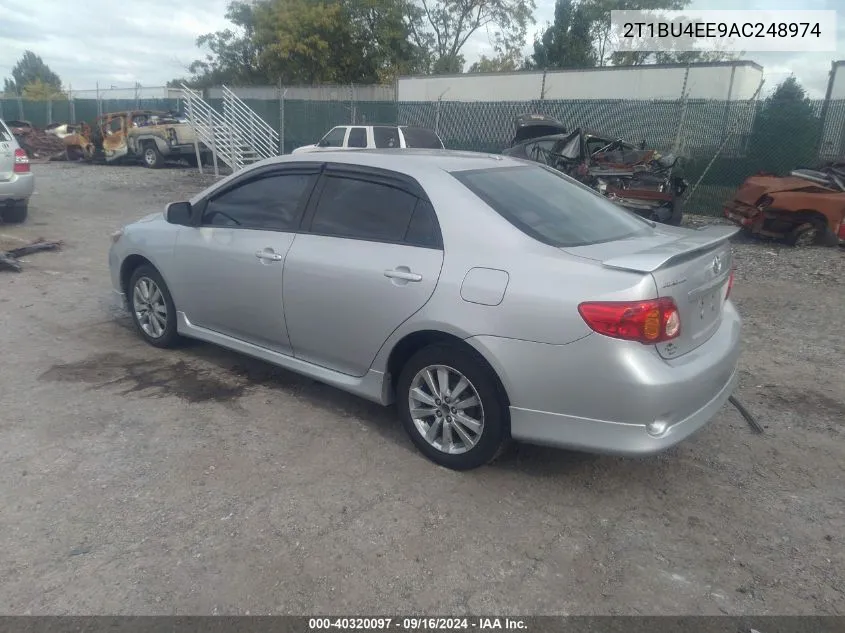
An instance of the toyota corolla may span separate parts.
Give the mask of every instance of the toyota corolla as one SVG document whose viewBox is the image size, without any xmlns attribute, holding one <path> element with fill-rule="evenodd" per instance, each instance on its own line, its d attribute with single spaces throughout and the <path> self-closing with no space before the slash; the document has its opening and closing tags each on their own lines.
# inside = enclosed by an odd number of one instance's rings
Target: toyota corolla
<svg viewBox="0 0 845 633">
<path fill-rule="evenodd" d="M 462 471 L 489 463 L 510 439 L 587 451 L 636 456 L 658 453 L 692 435 L 716 415 L 734 389 L 740 345 L 740 318 L 730 299 L 733 277 L 729 239 L 737 228 L 716 227 L 694 230 L 655 224 L 622 209 L 585 186 L 545 166 L 502 156 L 425 150 L 370 150 L 277 157 L 240 170 L 196 195 L 127 226 L 114 235 L 109 257 L 113 287 L 125 300 L 139 335 L 161 349 L 176 345 L 181 337 L 195 338 L 259 358 L 387 406 L 393 404 L 415 447 L 436 463 Z"/>
</svg>

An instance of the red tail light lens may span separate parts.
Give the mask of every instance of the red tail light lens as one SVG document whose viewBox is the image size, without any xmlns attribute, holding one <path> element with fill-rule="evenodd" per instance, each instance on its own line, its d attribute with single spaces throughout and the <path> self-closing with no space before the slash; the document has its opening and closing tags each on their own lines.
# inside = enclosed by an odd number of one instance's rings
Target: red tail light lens
<svg viewBox="0 0 845 633">
<path fill-rule="evenodd" d="M 589 327 L 598 333 L 615 338 L 640 342 L 644 344 L 655 344 L 676 338 L 680 335 L 681 327 L 680 317 L 676 304 L 671 298 L 664 297 L 658 299 L 633 302 L 585 302 L 578 306 L 579 312 Z"/>
<path fill-rule="evenodd" d="M 19 148 L 14 151 L 15 161 L 13 171 L 15 173 L 30 173 L 30 162 L 28 157 L 23 149 Z"/>
<path fill-rule="evenodd" d="M 733 286 L 734 280 L 734 271 L 732 267 L 728 281 L 726 294 L 725 297 L 726 301 L 729 297 Z"/>
</svg>

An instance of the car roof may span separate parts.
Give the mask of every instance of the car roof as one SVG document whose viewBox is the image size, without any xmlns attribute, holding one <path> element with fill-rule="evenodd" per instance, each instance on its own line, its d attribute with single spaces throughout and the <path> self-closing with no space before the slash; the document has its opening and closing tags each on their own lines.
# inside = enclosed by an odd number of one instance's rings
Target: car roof
<svg viewBox="0 0 845 633">
<path fill-rule="evenodd" d="M 262 161 L 262 165 L 274 164 L 327 162 L 379 168 L 413 176 L 423 172 L 441 171 L 452 172 L 489 168 L 526 166 L 527 162 L 503 155 L 455 150 L 421 149 L 404 148 L 406 149 L 369 149 L 334 151 L 324 151 L 317 154 L 311 153 L 279 156 Z"/>
</svg>

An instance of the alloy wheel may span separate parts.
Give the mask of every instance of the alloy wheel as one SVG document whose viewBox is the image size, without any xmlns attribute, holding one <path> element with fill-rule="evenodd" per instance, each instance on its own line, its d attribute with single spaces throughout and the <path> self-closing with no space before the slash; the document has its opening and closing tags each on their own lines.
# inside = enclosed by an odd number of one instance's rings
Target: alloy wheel
<svg viewBox="0 0 845 633">
<path fill-rule="evenodd" d="M 411 417 L 417 430 L 426 442 L 441 452 L 449 454 L 463 454 L 475 447 L 484 432 L 484 412 L 482 402 L 474 385 L 460 372 L 446 365 L 430 365 L 417 372 L 410 384 L 408 401 Z"/>
<path fill-rule="evenodd" d="M 159 338 L 165 333 L 167 322 L 167 308 L 164 296 L 161 290 L 153 280 L 147 277 L 140 277 L 135 284 L 133 291 L 133 308 L 137 322 L 145 334 L 155 339 Z"/>
</svg>

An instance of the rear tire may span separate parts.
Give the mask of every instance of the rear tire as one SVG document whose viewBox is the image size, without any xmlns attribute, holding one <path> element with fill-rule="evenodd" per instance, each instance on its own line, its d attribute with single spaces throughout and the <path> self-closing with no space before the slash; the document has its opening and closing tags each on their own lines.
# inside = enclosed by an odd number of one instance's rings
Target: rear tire
<svg viewBox="0 0 845 633">
<path fill-rule="evenodd" d="M 5 207 L 2 211 L 2 218 L 3 222 L 11 224 L 23 223 L 26 219 L 28 215 L 28 200 L 23 201 L 18 201 L 9 206 Z"/>
<path fill-rule="evenodd" d="M 177 332 L 176 310 L 170 293 L 159 272 L 153 266 L 144 264 L 134 270 L 127 285 L 127 302 L 134 325 L 141 336 L 147 343 L 160 348 L 176 347 L 181 338 Z"/>
<path fill-rule="evenodd" d="M 472 352 L 446 344 L 435 344 L 418 351 L 408 361 L 402 370 L 397 384 L 396 405 L 403 426 L 418 450 L 432 461 L 447 468 L 460 471 L 477 468 L 490 462 L 497 457 L 510 437 L 510 424 L 508 407 L 495 376 L 490 368 Z M 447 383 L 441 389 L 441 380 Z"/>
<path fill-rule="evenodd" d="M 793 228 L 793 230 L 787 235 L 786 240 L 789 245 L 795 247 L 810 246 L 819 243 L 823 237 L 824 227 L 820 227 L 818 223 L 811 221 L 803 222 Z"/>
</svg>

